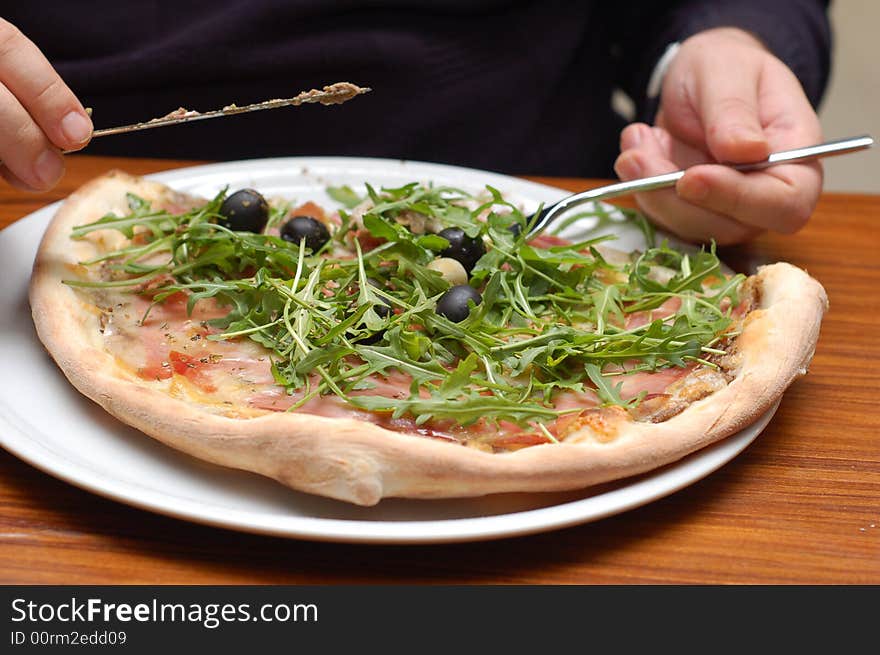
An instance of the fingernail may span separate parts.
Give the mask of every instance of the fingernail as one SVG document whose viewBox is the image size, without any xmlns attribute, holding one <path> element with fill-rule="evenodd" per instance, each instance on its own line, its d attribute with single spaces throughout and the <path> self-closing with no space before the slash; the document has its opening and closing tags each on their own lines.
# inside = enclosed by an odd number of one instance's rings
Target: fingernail
<svg viewBox="0 0 880 655">
<path fill-rule="evenodd" d="M 61 128 L 64 135 L 70 142 L 77 144 L 82 144 L 89 140 L 92 130 L 91 121 L 78 111 L 71 111 L 61 120 Z"/>
<path fill-rule="evenodd" d="M 621 139 L 621 146 L 624 150 L 638 147 L 642 141 L 642 133 L 639 125 L 631 125 L 622 132 Z"/>
<path fill-rule="evenodd" d="M 678 187 L 678 195 L 686 200 L 698 202 L 704 200 L 708 197 L 710 189 L 708 185 L 702 180 L 698 178 L 683 178 Z"/>
<path fill-rule="evenodd" d="M 640 125 L 633 129 L 631 136 L 632 141 L 632 145 L 635 147 L 639 146 L 643 141 L 644 132 L 643 134 L 644 127 Z"/>
<path fill-rule="evenodd" d="M 736 126 L 730 130 L 730 142 L 729 146 L 732 150 L 731 154 L 735 161 L 749 161 L 763 159 L 767 157 L 770 153 L 770 147 L 765 136 L 761 132 L 747 126 Z"/>
<path fill-rule="evenodd" d="M 64 164 L 60 155 L 56 152 L 52 150 L 45 150 L 37 157 L 34 168 L 35 174 L 44 187 L 51 187 L 60 179 L 64 171 Z"/>
</svg>

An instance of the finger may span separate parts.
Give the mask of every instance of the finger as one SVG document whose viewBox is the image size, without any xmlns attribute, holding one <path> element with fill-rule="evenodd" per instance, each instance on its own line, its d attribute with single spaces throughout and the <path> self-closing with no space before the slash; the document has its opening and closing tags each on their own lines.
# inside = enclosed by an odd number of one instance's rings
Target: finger
<svg viewBox="0 0 880 655">
<path fill-rule="evenodd" d="M 28 112 L 53 144 L 61 150 L 75 150 L 81 148 L 89 141 L 92 131 L 92 123 L 78 99 L 60 77 L 35 44 L 11 24 L 0 19 L 0 80 Z"/>
<path fill-rule="evenodd" d="M 750 239 L 759 234 L 761 230 L 741 223 L 725 215 L 699 207 L 679 198 L 674 190 L 660 190 L 635 195 L 640 208 L 662 228 L 689 241 L 706 242 L 713 240 L 720 245 L 737 243 Z M 660 142 L 652 132 L 642 133 L 643 139 L 638 147 L 622 153 L 615 165 L 618 175 L 624 179 L 664 174 L 677 170 L 678 166 L 666 157 Z"/>
<path fill-rule="evenodd" d="M 669 131 L 661 127 L 656 126 L 651 128 L 653 139 L 659 146 L 659 153 L 665 153 L 665 158 L 672 162 L 680 169 L 703 163 L 708 163 L 714 161 L 710 155 L 700 148 L 690 145 L 683 141 L 672 136 Z"/>
<path fill-rule="evenodd" d="M 770 146 L 760 119 L 758 94 L 760 75 L 760 66 L 756 65 L 736 74 L 730 74 L 728 62 L 710 60 L 701 70 L 697 83 L 698 107 L 708 149 L 717 162 L 747 162 L 764 160 L 770 153 Z"/>
<path fill-rule="evenodd" d="M 763 76 L 764 86 L 760 97 L 764 115 L 765 133 L 774 151 L 800 147 L 820 142 L 822 138 L 821 124 L 800 83 L 786 66 L 777 60 L 769 60 Z"/>
<path fill-rule="evenodd" d="M 0 160 L 12 175 L 25 187 L 37 191 L 46 190 L 54 186 L 63 174 L 64 166 L 61 155 L 28 113 L 4 85 L 0 85 Z"/>
<path fill-rule="evenodd" d="M 775 166 L 772 173 L 764 172 L 743 173 L 727 167 L 707 165 L 689 169 L 676 188 L 680 197 L 700 207 L 718 213 L 735 217 L 738 221 L 752 226 L 766 228 L 785 233 L 794 233 L 805 225 L 817 203 L 822 186 L 822 169 L 818 161 L 810 164 Z"/>
<path fill-rule="evenodd" d="M 39 192 L 46 189 L 37 189 L 28 184 L 27 184 L 10 171 L 5 165 L 0 165 L 0 178 L 6 181 L 9 185 L 14 187 L 17 189 L 28 192 Z"/>
<path fill-rule="evenodd" d="M 635 123 L 626 127 L 621 134 L 621 154 L 616 165 L 616 171 L 622 180 L 632 180 L 643 176 L 641 167 L 636 164 L 644 158 L 654 159 L 652 167 L 664 161 L 674 162 L 675 170 L 711 161 L 710 157 L 702 151 L 673 138 L 665 129 L 658 127 L 651 127 L 643 123 Z M 629 153 L 637 150 L 641 150 L 641 157 L 636 157 Z"/>
<path fill-rule="evenodd" d="M 630 149 L 637 148 L 642 141 L 644 131 L 652 129 L 646 123 L 631 123 L 622 130 L 620 136 L 619 145 L 622 152 Z"/>
</svg>

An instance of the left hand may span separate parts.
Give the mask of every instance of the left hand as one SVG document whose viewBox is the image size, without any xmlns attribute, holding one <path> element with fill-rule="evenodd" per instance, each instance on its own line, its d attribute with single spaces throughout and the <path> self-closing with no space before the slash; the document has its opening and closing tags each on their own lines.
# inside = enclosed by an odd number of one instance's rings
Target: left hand
<svg viewBox="0 0 880 655">
<path fill-rule="evenodd" d="M 714 239 L 720 246 L 745 241 L 767 229 L 790 234 L 805 226 L 818 200 L 824 180 L 820 163 L 778 165 L 759 172 L 743 173 L 713 162 L 745 163 L 763 160 L 772 152 L 810 145 L 823 140 L 818 118 L 793 72 L 750 34 L 735 28 L 718 28 L 699 33 L 683 42 L 666 76 L 655 127 L 637 122 L 626 127 L 621 134 L 621 151 L 614 168 L 623 181 L 690 168 L 673 190 L 655 191 L 636 195 L 637 204 L 661 227 L 687 240 L 705 242 Z"/>
</svg>

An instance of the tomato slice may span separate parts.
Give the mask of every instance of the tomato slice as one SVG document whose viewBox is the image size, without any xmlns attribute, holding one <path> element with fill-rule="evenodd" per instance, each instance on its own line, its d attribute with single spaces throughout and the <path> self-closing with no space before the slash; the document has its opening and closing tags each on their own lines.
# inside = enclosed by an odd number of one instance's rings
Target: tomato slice
<svg viewBox="0 0 880 655">
<path fill-rule="evenodd" d="M 205 369 L 210 365 L 209 359 L 200 359 L 179 351 L 172 350 L 169 354 L 169 360 L 172 370 L 176 373 L 183 376 L 202 389 L 208 392 L 216 391 L 216 386 L 212 384 L 210 378 Z"/>
</svg>

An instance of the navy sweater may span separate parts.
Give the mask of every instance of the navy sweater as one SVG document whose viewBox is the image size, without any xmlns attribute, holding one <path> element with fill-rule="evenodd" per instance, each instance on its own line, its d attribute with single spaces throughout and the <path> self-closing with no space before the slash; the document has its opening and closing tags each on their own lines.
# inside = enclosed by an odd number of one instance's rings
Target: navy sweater
<svg viewBox="0 0 880 655">
<path fill-rule="evenodd" d="M 796 72 L 813 104 L 819 103 L 829 74 L 830 30 L 826 14 L 827 3 L 820 0 L 688 0 L 677 2 L 599 2 L 564 0 L 287 0 L 216 0 L 131 2 L 98 0 L 85 4 L 65 2 L 11 3 L 3 15 L 37 43 L 85 105 L 93 108 L 96 128 L 135 122 L 162 115 L 180 106 L 201 111 L 285 96 L 336 81 L 349 81 L 374 88 L 373 92 L 340 106 L 281 109 L 97 140 L 88 149 L 88 153 L 225 160 L 280 155 L 352 155 L 416 159 L 471 166 L 511 173 L 610 177 L 623 119 L 612 111 L 609 99 L 614 87 L 624 89 L 645 113 L 645 90 L 651 70 L 667 44 L 708 28 L 729 25 L 750 29 Z"/>
</svg>

